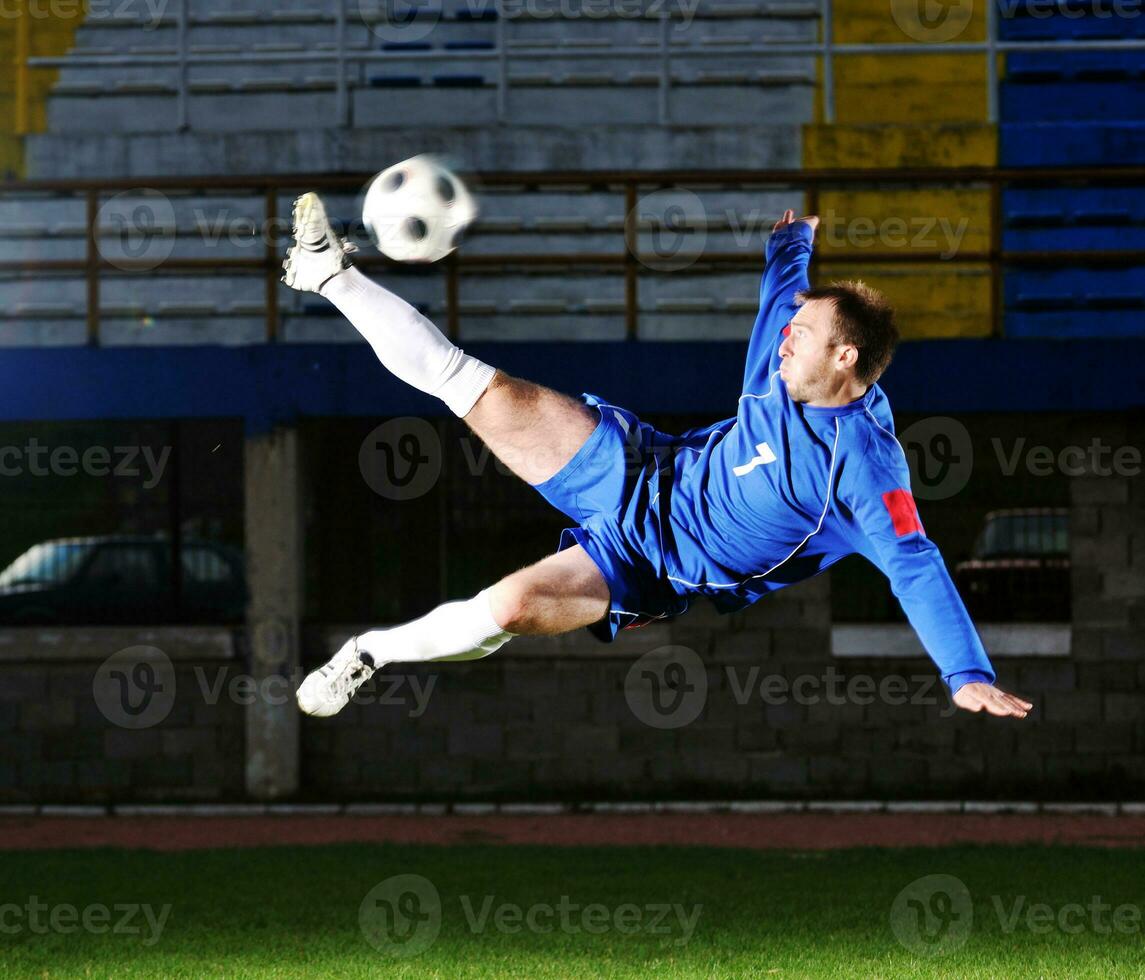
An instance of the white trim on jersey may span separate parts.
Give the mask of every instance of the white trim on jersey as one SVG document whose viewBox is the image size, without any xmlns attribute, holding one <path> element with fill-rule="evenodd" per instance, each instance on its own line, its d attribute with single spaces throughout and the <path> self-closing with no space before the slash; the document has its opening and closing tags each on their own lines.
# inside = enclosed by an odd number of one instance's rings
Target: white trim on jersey
<svg viewBox="0 0 1145 980">
<path fill-rule="evenodd" d="M 768 391 L 762 394 L 746 393 L 742 394 L 738 400 L 741 401 L 746 398 L 767 398 L 775 391 L 774 378 L 780 373 L 778 369 L 769 376 L 769 387 Z"/>
<path fill-rule="evenodd" d="M 825 504 L 817 525 L 787 556 L 764 572 L 749 576 L 739 581 L 730 583 L 693 583 L 680 578 L 668 575 L 669 579 L 692 588 L 704 588 L 708 587 L 723 588 L 734 588 L 754 579 L 766 576 L 782 565 L 800 551 L 807 542 L 821 530 L 832 498 L 833 479 L 837 454 L 837 449 L 840 433 L 839 417 L 835 416 L 836 433 L 832 451 L 829 471 L 827 492 Z"/>
</svg>

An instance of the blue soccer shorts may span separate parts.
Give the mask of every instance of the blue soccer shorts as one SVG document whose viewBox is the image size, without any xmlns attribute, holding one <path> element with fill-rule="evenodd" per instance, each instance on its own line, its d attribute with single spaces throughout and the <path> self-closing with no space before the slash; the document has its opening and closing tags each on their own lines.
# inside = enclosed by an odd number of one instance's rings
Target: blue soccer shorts
<svg viewBox="0 0 1145 980">
<path fill-rule="evenodd" d="M 601 416 L 592 434 L 560 471 L 534 488 L 551 504 L 579 524 L 562 532 L 557 552 L 579 543 L 606 578 L 610 594 L 609 614 L 587 628 L 602 641 L 612 642 L 620 629 L 629 629 L 682 614 L 689 602 L 673 590 L 664 567 L 656 497 L 658 493 L 659 469 L 671 465 L 672 447 L 678 438 L 655 429 L 628 411 L 603 401 L 597 396 L 585 392 L 579 397 L 586 405 L 597 408 Z"/>
</svg>

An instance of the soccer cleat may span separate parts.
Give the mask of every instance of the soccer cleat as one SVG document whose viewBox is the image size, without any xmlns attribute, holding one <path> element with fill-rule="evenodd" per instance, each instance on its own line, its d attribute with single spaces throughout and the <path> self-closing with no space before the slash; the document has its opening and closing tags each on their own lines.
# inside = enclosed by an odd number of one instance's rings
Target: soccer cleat
<svg viewBox="0 0 1145 980">
<path fill-rule="evenodd" d="M 324 665 L 308 675 L 298 689 L 296 697 L 300 709 L 309 716 L 328 717 L 336 714 L 347 704 L 357 691 L 373 674 L 377 668 L 372 655 L 358 649 L 357 637 L 353 637 Z"/>
<path fill-rule="evenodd" d="M 287 252 L 282 281 L 292 288 L 302 291 L 318 292 L 322 285 L 335 275 L 350 267 L 349 255 L 357 250 L 356 246 L 347 242 L 335 232 L 329 221 L 323 204 L 317 193 L 309 192 L 295 200 L 293 212 L 293 236 L 296 242 Z"/>
</svg>

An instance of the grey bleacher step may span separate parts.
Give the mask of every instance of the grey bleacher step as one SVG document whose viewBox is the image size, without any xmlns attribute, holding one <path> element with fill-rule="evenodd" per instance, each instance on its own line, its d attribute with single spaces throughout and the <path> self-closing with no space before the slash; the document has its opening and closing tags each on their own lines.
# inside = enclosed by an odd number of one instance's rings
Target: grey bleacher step
<svg viewBox="0 0 1145 980">
<path fill-rule="evenodd" d="M 158 314 L 165 315 L 206 316 L 214 314 L 219 308 L 217 303 L 211 301 L 199 302 L 177 301 L 159 302 L 156 307 Z"/>
<path fill-rule="evenodd" d="M 85 309 L 82 305 L 54 302 L 22 302 L 14 305 L 11 309 L 11 315 L 18 317 L 43 317 L 64 318 L 87 315 Z"/>
<path fill-rule="evenodd" d="M 587 230 L 590 226 L 589 219 L 581 217 L 537 217 L 532 220 L 531 227 L 538 231 L 574 231 Z"/>
<path fill-rule="evenodd" d="M 566 306 L 566 300 L 550 300 L 534 298 L 516 298 L 509 301 L 508 308 L 510 313 L 564 313 Z"/>
<path fill-rule="evenodd" d="M 584 300 L 581 305 L 587 312 L 594 313 L 624 313 L 627 308 L 625 301 L 619 298 L 589 298 Z"/>
<path fill-rule="evenodd" d="M 687 313 L 708 312 L 714 309 L 716 303 L 712 298 L 698 298 L 656 299 L 654 309 L 658 312 L 682 312 Z"/>
</svg>

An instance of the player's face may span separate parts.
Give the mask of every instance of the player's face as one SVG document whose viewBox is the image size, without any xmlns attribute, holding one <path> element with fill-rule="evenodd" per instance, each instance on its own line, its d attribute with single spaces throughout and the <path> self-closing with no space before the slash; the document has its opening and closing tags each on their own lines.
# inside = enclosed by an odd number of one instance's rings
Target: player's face
<svg viewBox="0 0 1145 980">
<path fill-rule="evenodd" d="M 831 343 L 833 304 L 826 300 L 810 300 L 799 307 L 790 322 L 790 329 L 779 349 L 781 360 L 780 375 L 787 387 L 789 395 L 794 401 L 805 402 L 813 401 L 829 393 L 834 379 L 835 365 L 831 355 L 837 346 Z"/>
</svg>

